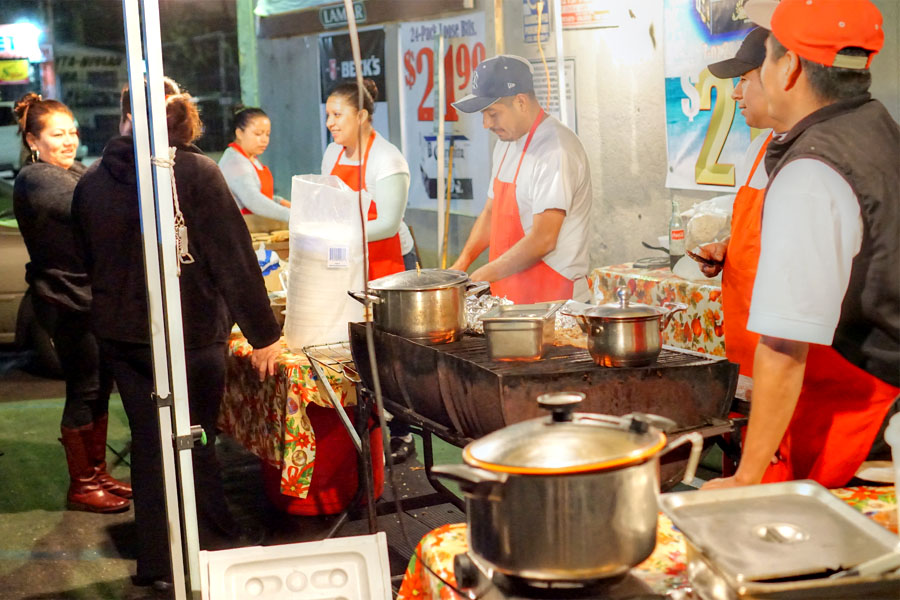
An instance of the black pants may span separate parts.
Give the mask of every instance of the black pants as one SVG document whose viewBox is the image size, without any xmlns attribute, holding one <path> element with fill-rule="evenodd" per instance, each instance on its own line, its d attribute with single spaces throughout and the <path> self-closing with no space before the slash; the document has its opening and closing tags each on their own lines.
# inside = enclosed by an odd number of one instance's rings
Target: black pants
<svg viewBox="0 0 900 600">
<path fill-rule="evenodd" d="M 169 578 L 171 571 L 157 408 L 152 398 L 153 378 L 150 346 L 102 340 L 100 344 L 102 356 L 108 363 L 113 374 L 131 427 L 132 445 L 131 475 L 137 535 L 137 577 L 146 580 Z M 216 429 L 215 425 L 224 391 L 225 377 L 225 350 L 223 342 L 185 351 L 187 380 L 191 423 L 201 425 L 207 433 L 207 445 L 194 447 L 192 454 L 198 521 L 202 545 L 205 536 L 232 535 L 237 532 L 237 526 L 226 503 L 219 466 L 215 451 Z"/>
<path fill-rule="evenodd" d="M 112 380 L 106 369 L 102 370 L 97 342 L 90 330 L 89 313 L 70 310 L 32 294 L 35 316 L 52 338 L 66 382 L 66 398 L 61 425 L 68 428 L 78 428 L 89 424 L 107 412 Z"/>
</svg>

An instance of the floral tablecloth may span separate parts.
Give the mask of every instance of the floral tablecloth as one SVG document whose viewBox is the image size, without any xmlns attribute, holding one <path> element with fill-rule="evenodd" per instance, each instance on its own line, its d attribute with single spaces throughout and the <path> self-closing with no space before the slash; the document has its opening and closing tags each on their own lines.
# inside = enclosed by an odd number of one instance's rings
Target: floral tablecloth
<svg viewBox="0 0 900 600">
<path fill-rule="evenodd" d="M 444 579 L 454 586 L 456 582 L 453 571 L 453 556 L 468 550 L 466 524 L 450 524 L 431 531 L 419 542 L 409 564 L 396 600 L 464 600 L 460 596 L 424 569 L 421 563 L 422 559 Z M 684 541 L 681 533 L 673 527 L 672 522 L 662 513 L 659 519 L 656 548 L 650 557 L 631 571 L 658 594 L 688 586 Z M 890 486 L 878 487 L 857 487 L 832 490 L 834 494 L 855 508 L 893 531 L 897 532 L 895 487 Z"/>
<path fill-rule="evenodd" d="M 316 445 L 314 433 L 305 410 L 310 403 L 325 407 L 332 407 L 325 392 L 320 395 L 316 383 L 316 375 L 305 356 L 292 353 L 285 347 L 278 359 L 276 375 L 261 382 L 250 362 L 251 347 L 242 336 L 234 333 L 229 341 L 226 365 L 226 388 L 218 422 L 220 429 L 232 437 L 251 452 L 275 466 L 282 466 L 281 492 L 286 495 L 301 498 L 306 498 L 313 473 L 316 455 Z M 326 375 L 343 406 L 356 405 L 356 389 L 353 383 L 326 370 Z"/>
<path fill-rule="evenodd" d="M 628 264 L 596 268 L 591 274 L 588 280 L 595 302 L 604 303 L 615 301 L 615 289 L 620 286 L 625 286 L 629 289 L 632 301 L 659 306 L 667 302 L 683 303 L 688 306 L 687 311 L 675 314 L 662 334 L 662 343 L 699 352 L 725 357 L 725 343 L 723 329 L 723 313 L 721 299 L 721 289 L 719 285 L 687 280 L 675 275 L 668 269 L 637 269 Z"/>
</svg>

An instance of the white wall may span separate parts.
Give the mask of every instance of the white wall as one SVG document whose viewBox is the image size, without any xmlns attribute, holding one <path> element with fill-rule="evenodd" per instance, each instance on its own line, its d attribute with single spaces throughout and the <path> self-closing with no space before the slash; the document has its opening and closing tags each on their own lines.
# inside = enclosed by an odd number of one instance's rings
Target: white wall
<svg viewBox="0 0 900 600">
<path fill-rule="evenodd" d="M 715 194 L 665 188 L 666 162 L 663 56 L 663 0 L 626 0 L 633 17 L 621 28 L 566 31 L 564 39 L 566 55 L 576 59 L 576 91 L 578 131 L 588 153 L 593 178 L 594 202 L 590 245 L 592 266 L 620 263 L 654 254 L 641 246 L 642 240 L 655 244 L 658 236 L 666 235 L 672 198 L 684 208 Z M 317 171 L 321 158 L 318 117 L 317 36 L 259 41 L 260 92 L 261 104 L 273 117 L 273 141 L 264 158 L 274 171 L 278 193 L 289 194 L 291 174 Z M 900 120 L 900 2 L 896 0 L 874 0 L 884 15 L 887 40 L 883 51 L 873 60 L 873 95 L 883 101 L 895 119 Z M 522 0 L 504 0 L 506 52 L 537 58 L 537 47 L 523 43 Z M 421 247 L 426 250 L 426 265 L 434 266 L 433 250 L 436 246 L 436 219 L 432 211 L 410 211 L 406 214 Z M 451 219 L 451 254 L 461 246 L 474 219 L 457 217 Z M 395 61 L 394 25 L 387 28 L 388 82 L 399 85 Z M 476 0 L 476 7 L 485 11 L 487 24 L 494 21 L 493 0 Z M 396 106 L 391 106 L 392 138 L 399 113 Z M 545 47 L 546 56 L 555 57 L 553 36 Z M 488 49 L 494 46 L 492 31 L 488 26 Z"/>
</svg>

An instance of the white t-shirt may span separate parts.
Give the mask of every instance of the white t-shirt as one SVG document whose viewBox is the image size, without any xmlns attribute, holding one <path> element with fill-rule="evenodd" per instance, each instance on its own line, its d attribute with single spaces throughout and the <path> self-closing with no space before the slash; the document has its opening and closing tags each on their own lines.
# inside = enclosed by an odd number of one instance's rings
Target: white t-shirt
<svg viewBox="0 0 900 600">
<path fill-rule="evenodd" d="M 760 150 L 767 139 L 771 130 L 767 129 L 760 132 L 751 142 L 741 162 L 737 165 L 735 174 L 737 186 L 740 187 L 747 183 L 747 178 L 759 154 Z M 764 157 L 760 161 L 750 183 L 751 187 L 757 189 L 764 189 L 768 181 L 768 176 L 766 170 Z"/>
<path fill-rule="evenodd" d="M 376 132 L 372 146 L 369 152 L 364 185 L 366 190 L 374 193 L 376 181 L 395 174 L 402 173 L 409 175 L 409 168 L 406 160 L 398 148 Z M 324 153 L 321 165 L 321 174 L 326 175 L 330 174 L 343 147 L 333 142 L 328 145 Z M 340 164 L 357 166 L 360 162 L 348 160 L 345 152 L 341 157 Z"/>
<path fill-rule="evenodd" d="M 763 335 L 803 342 L 831 345 L 840 316 L 842 302 L 849 283 L 853 259 L 860 250 L 863 234 L 863 224 L 858 200 L 849 184 L 839 173 L 823 162 L 812 158 L 800 158 L 792 161 L 781 169 L 767 191 L 763 213 L 760 255 L 747 328 Z"/>
<path fill-rule="evenodd" d="M 531 230 L 534 215 L 550 209 L 560 209 L 566 212 L 555 249 L 542 258 L 545 263 L 562 275 L 573 280 L 586 276 L 588 271 L 589 253 L 587 238 L 592 197 L 592 187 L 588 160 L 583 146 L 575 133 L 552 116 L 548 116 L 537 128 L 522 162 L 516 182 L 516 195 L 522 227 L 526 234 Z M 487 197 L 493 198 L 493 181 L 498 175 L 501 182 L 512 182 L 527 138 L 527 133 L 514 142 L 497 142 L 493 152 L 491 182 Z"/>
<path fill-rule="evenodd" d="M 399 149 L 375 131 L 375 138 L 369 153 L 365 176 L 365 189 L 374 193 L 376 181 L 393 175 L 402 173 L 409 176 L 409 169 L 407 161 Z M 358 165 L 360 161 L 352 161 L 347 159 L 346 152 L 341 156 L 342 146 L 333 142 L 326 148 L 321 165 L 321 173 L 325 175 L 330 174 L 339 156 L 341 165 Z M 405 222 L 401 221 L 399 231 L 401 246 L 401 253 L 405 255 L 413 250 L 414 244 L 412 237 Z"/>
<path fill-rule="evenodd" d="M 218 165 L 224 176 L 239 208 L 246 208 L 254 214 L 269 218 L 288 222 L 290 218 L 290 209 L 261 194 L 261 182 L 254 166 L 261 167 L 259 161 L 255 159 L 251 160 L 232 148 L 228 146 L 221 157 Z"/>
</svg>

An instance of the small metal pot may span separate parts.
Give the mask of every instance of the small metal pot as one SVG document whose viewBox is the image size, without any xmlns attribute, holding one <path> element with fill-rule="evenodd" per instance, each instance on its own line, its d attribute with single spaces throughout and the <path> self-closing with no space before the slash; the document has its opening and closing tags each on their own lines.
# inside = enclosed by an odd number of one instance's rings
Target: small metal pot
<svg viewBox="0 0 900 600">
<path fill-rule="evenodd" d="M 687 309 L 687 305 L 670 303 L 662 307 L 658 307 L 629 302 L 630 295 L 625 287 L 619 287 L 616 291 L 618 302 L 595 307 L 578 314 L 568 313 L 578 319 L 582 328 L 588 335 L 588 349 L 593 359 L 598 365 L 615 367 L 633 367 L 650 365 L 655 361 L 661 350 L 660 333 L 667 325 L 673 314 Z"/>
<path fill-rule="evenodd" d="M 466 327 L 465 310 L 465 295 L 487 287 L 486 283 L 472 283 L 464 271 L 440 269 L 422 269 L 401 272 L 371 281 L 368 288 L 373 292 L 367 299 L 374 304 L 374 323 L 378 329 L 407 338 L 435 343 L 452 342 L 461 336 Z M 365 304 L 367 300 L 365 293 L 350 291 L 350 296 Z"/>
<path fill-rule="evenodd" d="M 658 510 L 659 456 L 688 441 L 694 446 L 684 480 L 691 481 L 702 449 L 702 436 L 694 431 L 669 443 L 658 425 L 670 421 L 652 415 L 634 414 L 623 417 L 573 413 L 573 407 L 585 397 L 581 393 L 544 394 L 537 400 L 542 407 L 553 411 L 553 417 L 526 421 L 501 429 L 467 445 L 462 455 L 466 464 L 435 466 L 432 473 L 459 482 L 466 496 L 469 550 L 491 567 L 505 575 L 540 581 L 584 581 L 619 576 L 647 558 L 655 547 Z"/>
</svg>

